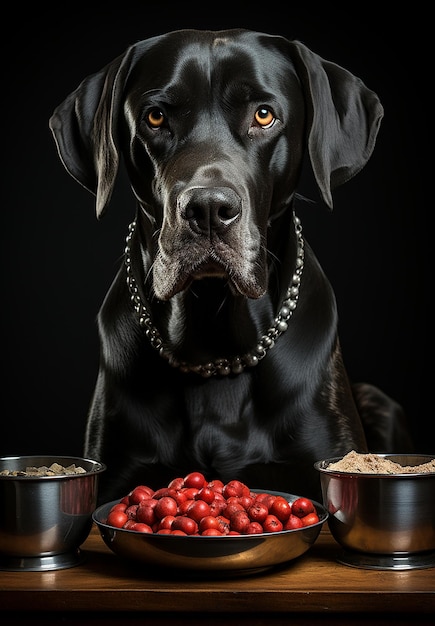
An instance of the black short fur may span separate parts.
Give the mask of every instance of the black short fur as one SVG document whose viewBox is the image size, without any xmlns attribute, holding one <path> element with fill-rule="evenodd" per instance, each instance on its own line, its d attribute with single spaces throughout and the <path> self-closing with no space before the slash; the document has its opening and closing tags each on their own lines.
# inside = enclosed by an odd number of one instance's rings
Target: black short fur
<svg viewBox="0 0 435 626">
<path fill-rule="evenodd" d="M 97 216 L 101 217 L 109 202 L 122 157 L 137 201 L 136 227 L 132 235 L 129 271 L 163 341 L 166 358 L 161 357 L 140 325 L 127 283 L 127 267 L 123 263 L 100 311 L 101 364 L 87 425 L 84 454 L 108 464 L 100 488 L 100 502 L 120 497 L 141 482 L 158 488 L 174 477 L 199 469 L 209 478 L 240 479 L 252 487 L 286 491 L 320 499 L 319 479 L 312 465 L 317 460 L 351 451 L 408 452 L 411 446 L 401 409 L 372 386 L 359 385 L 355 398 L 343 364 L 337 332 L 337 311 L 333 291 L 307 241 L 304 246 L 304 264 L 297 304 L 286 330 L 257 366 L 245 368 L 241 374 L 203 376 L 172 366 L 168 359 L 193 365 L 251 352 L 273 322 L 296 270 L 297 238 L 293 217 L 302 164 L 307 153 L 322 198 L 332 210 L 332 190 L 357 174 L 370 158 L 384 111 L 376 95 L 347 70 L 318 56 L 300 42 L 247 30 L 211 31 L 182 30 L 138 42 L 99 72 L 89 77 L 56 109 L 50 121 L 61 158 L 69 174 L 96 196 Z"/>
</svg>

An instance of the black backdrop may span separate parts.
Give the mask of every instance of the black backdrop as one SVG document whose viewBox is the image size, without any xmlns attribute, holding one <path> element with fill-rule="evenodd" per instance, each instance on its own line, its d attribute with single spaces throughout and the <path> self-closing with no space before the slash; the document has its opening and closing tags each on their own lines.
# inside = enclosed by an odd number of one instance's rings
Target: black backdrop
<svg viewBox="0 0 435 626">
<path fill-rule="evenodd" d="M 97 222 L 93 198 L 64 171 L 47 124 L 53 109 L 88 75 L 101 68 L 135 41 L 183 27 L 216 29 L 241 26 L 299 39 L 323 57 L 344 66 L 359 77 L 380 96 L 386 112 L 373 156 L 361 173 L 334 193 L 335 208 L 331 214 L 320 201 L 301 213 L 305 236 L 317 253 L 337 292 L 343 353 L 352 379 L 374 382 L 399 401 L 408 413 L 417 452 L 434 453 L 426 348 L 430 340 L 426 318 L 426 301 L 429 291 L 429 227 L 426 208 L 432 203 L 433 172 L 429 172 L 426 149 L 432 129 L 428 122 L 429 71 L 427 38 L 423 35 L 429 15 L 378 18 L 376 8 L 352 9 L 352 17 L 332 11 L 294 8 L 291 3 L 277 3 L 255 9 L 252 5 L 231 3 L 232 12 L 221 3 L 199 7 L 194 4 L 136 3 L 124 3 L 117 9 L 88 10 L 73 2 L 55 10 L 42 9 L 12 10 L 9 22 L 3 21 L 3 40 L 8 33 L 11 43 L 4 50 L 2 68 L 3 99 L 2 129 L 3 196 L 2 207 L 2 411 L 0 431 L 0 455 L 51 453 L 81 455 L 86 414 L 99 363 L 95 316 L 120 262 L 127 226 L 134 212 L 134 202 L 122 178 L 106 216 Z"/>
</svg>

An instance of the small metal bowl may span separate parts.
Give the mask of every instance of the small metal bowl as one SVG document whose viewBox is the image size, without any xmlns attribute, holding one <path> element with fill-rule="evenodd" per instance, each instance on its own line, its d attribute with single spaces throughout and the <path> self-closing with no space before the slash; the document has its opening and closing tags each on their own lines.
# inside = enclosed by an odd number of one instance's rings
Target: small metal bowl
<svg viewBox="0 0 435 626">
<path fill-rule="evenodd" d="M 213 536 L 187 536 L 148 534 L 130 530 L 114 528 L 105 523 L 109 509 L 120 500 L 101 505 L 93 514 L 93 518 L 105 543 L 113 552 L 121 557 L 159 568 L 166 574 L 176 570 L 205 573 L 243 574 L 254 573 L 293 560 L 305 553 L 315 542 L 328 515 L 322 504 L 313 501 L 319 517 L 319 523 L 299 529 L 253 535 L 236 535 L 219 537 Z M 299 496 L 268 490 L 270 494 L 284 496 L 289 502 L 293 502 Z"/>
<path fill-rule="evenodd" d="M 388 569 L 397 570 L 433 567 L 435 563 L 435 473 L 414 473 L 382 474 L 338 471 L 329 469 L 330 464 L 340 461 L 342 456 L 316 462 L 314 466 L 320 473 L 323 502 L 329 513 L 328 525 L 334 538 L 343 549 L 337 560 L 347 565 L 371 569 Z M 376 456 L 390 460 L 403 466 L 415 466 L 432 461 L 434 456 L 410 454 L 380 454 Z"/>
<path fill-rule="evenodd" d="M 12 571 L 38 571 L 64 569 L 75 566 L 82 561 L 82 554 L 79 547 L 86 539 L 92 526 L 92 514 L 96 506 L 99 475 L 106 469 L 104 465 L 93 460 L 78 457 L 62 456 L 16 456 L 0 458 L 0 471 L 24 471 L 28 467 L 50 467 L 54 462 L 66 468 L 73 464 L 84 469 L 85 473 L 44 476 L 14 475 L 0 475 L 0 569 Z"/>
</svg>

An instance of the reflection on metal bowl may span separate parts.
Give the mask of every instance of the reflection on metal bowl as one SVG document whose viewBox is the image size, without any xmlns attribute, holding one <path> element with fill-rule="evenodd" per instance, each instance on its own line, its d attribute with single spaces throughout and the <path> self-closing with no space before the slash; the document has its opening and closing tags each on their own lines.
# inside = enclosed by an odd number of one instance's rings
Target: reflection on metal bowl
<svg viewBox="0 0 435 626">
<path fill-rule="evenodd" d="M 79 457 L 59 456 L 17 456 L 0 458 L 0 470 L 22 471 L 29 467 L 49 467 L 54 463 L 67 467 L 74 464 L 83 468 L 85 473 L 44 476 L 0 475 L 0 570 L 25 571 L 40 571 L 67 568 L 80 563 L 82 556 L 78 547 L 86 540 L 92 526 L 92 514 L 96 507 L 99 475 L 106 469 L 104 465 L 95 461 Z"/>
<path fill-rule="evenodd" d="M 121 557 L 168 569 L 187 570 L 203 572 L 240 572 L 245 573 L 267 568 L 293 560 L 305 553 L 315 542 L 328 515 L 324 507 L 320 503 L 313 501 L 319 517 L 319 522 L 310 526 L 293 530 L 253 535 L 235 535 L 219 537 L 209 536 L 185 536 L 150 534 L 108 526 L 105 522 L 110 509 L 118 500 L 103 505 L 94 512 L 93 518 L 106 545 L 115 553 Z M 284 496 L 289 502 L 293 502 L 299 496 L 273 491 L 267 493 Z"/>
<path fill-rule="evenodd" d="M 414 473 L 384 474 L 347 472 L 328 469 L 330 464 L 339 461 L 341 456 L 316 462 L 315 467 L 320 473 L 323 501 L 329 513 L 328 525 L 333 536 L 344 550 L 339 560 L 349 565 L 374 569 L 411 569 L 435 566 L 435 473 Z M 416 466 L 432 461 L 433 456 L 409 454 L 405 455 L 394 455 L 380 454 L 379 456 L 404 466 Z"/>
</svg>

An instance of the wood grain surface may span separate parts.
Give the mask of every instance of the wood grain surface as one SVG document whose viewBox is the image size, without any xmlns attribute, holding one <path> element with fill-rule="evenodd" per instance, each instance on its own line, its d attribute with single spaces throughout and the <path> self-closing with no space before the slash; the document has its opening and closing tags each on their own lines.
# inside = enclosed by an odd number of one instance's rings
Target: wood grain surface
<svg viewBox="0 0 435 626">
<path fill-rule="evenodd" d="M 0 572 L 0 615 L 2 625 L 28 623 L 40 620 L 47 624 L 127 624 L 133 626 L 137 624 L 223 624 L 227 625 L 248 623 L 252 626 L 263 624 L 366 624 L 368 619 L 374 624 L 431 623 L 435 614 L 435 568 L 394 571 L 360 569 L 340 564 L 336 559 L 340 549 L 325 526 L 313 548 L 299 558 L 283 566 L 244 576 L 179 574 L 159 571 L 141 564 L 124 561 L 107 548 L 95 526 L 82 548 L 85 562 L 70 569 L 42 572 Z"/>
</svg>

